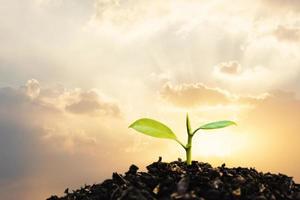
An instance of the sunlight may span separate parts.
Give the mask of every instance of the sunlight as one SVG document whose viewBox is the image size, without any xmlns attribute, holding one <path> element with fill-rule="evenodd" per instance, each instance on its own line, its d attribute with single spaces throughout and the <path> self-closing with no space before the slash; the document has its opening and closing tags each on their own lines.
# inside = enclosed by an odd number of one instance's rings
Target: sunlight
<svg viewBox="0 0 300 200">
<path fill-rule="evenodd" d="M 241 142 L 238 138 L 237 135 L 231 132 L 224 130 L 220 130 L 222 131 L 205 131 L 208 133 L 201 133 L 197 136 L 195 137 L 194 146 L 194 155 L 196 156 L 211 157 L 226 157 L 232 155 L 233 152 L 237 152 L 240 148 L 241 146 Z"/>
</svg>

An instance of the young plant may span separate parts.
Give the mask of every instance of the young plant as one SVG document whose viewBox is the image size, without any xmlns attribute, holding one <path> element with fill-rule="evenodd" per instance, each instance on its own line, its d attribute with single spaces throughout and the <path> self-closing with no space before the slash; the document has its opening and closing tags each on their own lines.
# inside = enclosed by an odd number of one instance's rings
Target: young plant
<svg viewBox="0 0 300 200">
<path fill-rule="evenodd" d="M 160 138 L 171 139 L 175 141 L 181 145 L 184 149 L 186 152 L 186 162 L 189 166 L 190 165 L 192 160 L 191 156 L 192 154 L 192 139 L 195 134 L 201 129 L 206 130 L 223 128 L 232 125 L 237 125 L 235 122 L 226 120 L 213 122 L 206 124 L 203 125 L 199 127 L 193 131 L 191 128 L 190 122 L 188 114 L 187 113 L 186 119 L 186 123 L 187 133 L 188 137 L 186 145 L 179 141 L 177 137 L 174 133 L 169 127 L 158 121 L 151 119 L 147 118 L 143 118 L 139 119 L 130 125 L 129 128 L 132 128 L 141 133 L 154 137 Z"/>
</svg>

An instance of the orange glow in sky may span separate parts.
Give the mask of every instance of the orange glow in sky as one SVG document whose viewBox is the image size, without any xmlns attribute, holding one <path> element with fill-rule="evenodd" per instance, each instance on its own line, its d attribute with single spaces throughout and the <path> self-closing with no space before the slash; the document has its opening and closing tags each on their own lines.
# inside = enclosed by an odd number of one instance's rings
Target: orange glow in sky
<svg viewBox="0 0 300 200">
<path fill-rule="evenodd" d="M 193 158 L 216 166 L 225 163 L 229 166 L 254 167 L 260 171 L 287 174 L 300 182 L 300 134 L 299 130 L 300 108 L 300 1 L 288 0 L 247 0 L 243 1 L 223 0 L 138 0 L 88 0 L 0 0 L 0 177 L 0 199 L 40 200 L 55 194 L 62 194 L 65 188 L 77 188 L 86 183 L 91 184 L 111 177 L 112 172 L 125 172 L 133 162 L 142 169 L 162 155 L 164 162 L 186 157 L 184 151 L 175 141 L 152 138 L 128 129 L 128 125 L 138 118 L 146 117 L 156 119 L 168 125 L 177 134 L 181 141 L 186 141 L 185 116 L 189 113 L 193 129 L 207 122 L 222 120 L 234 120 L 239 125 L 212 131 L 200 131 L 193 139 Z"/>
</svg>

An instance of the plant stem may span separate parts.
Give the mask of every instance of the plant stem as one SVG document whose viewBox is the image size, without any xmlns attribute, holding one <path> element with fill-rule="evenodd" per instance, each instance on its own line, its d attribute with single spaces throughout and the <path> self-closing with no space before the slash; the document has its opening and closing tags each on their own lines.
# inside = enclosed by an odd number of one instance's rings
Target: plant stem
<svg viewBox="0 0 300 200">
<path fill-rule="evenodd" d="M 192 139 L 193 135 L 189 134 L 188 135 L 188 142 L 185 149 L 186 151 L 186 161 L 187 165 L 191 165 L 192 157 Z"/>
<path fill-rule="evenodd" d="M 187 130 L 188 140 L 187 144 L 185 148 L 186 154 L 186 161 L 187 165 L 191 165 L 192 157 L 191 158 L 192 154 L 192 139 L 193 135 L 191 127 L 189 117 L 187 112 L 186 119 L 186 126 Z"/>
</svg>

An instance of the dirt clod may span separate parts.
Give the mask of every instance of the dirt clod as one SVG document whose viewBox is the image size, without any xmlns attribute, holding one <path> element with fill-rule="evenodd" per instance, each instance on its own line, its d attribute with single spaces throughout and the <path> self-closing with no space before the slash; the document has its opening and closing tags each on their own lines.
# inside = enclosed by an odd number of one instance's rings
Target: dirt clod
<svg viewBox="0 0 300 200">
<path fill-rule="evenodd" d="M 292 178 L 283 174 L 275 174 L 258 172 L 252 168 L 227 168 L 224 163 L 221 167 L 213 168 L 210 164 L 194 161 L 189 166 L 180 160 L 169 163 L 163 162 L 160 157 L 158 161 L 153 163 L 147 167 L 148 172 L 138 172 L 138 167 L 132 164 L 128 171 L 124 175 L 113 172 L 112 179 L 108 179 L 99 184 L 95 184 L 90 186 L 85 186 L 72 192 L 67 189 L 65 191 L 65 195 L 61 197 L 55 196 L 48 198 L 48 200 L 110 200 L 114 199 L 119 200 L 154 200 L 158 199 L 163 200 L 187 200 L 191 199 L 200 200 L 300 200 L 300 185 L 295 183 Z"/>
</svg>

